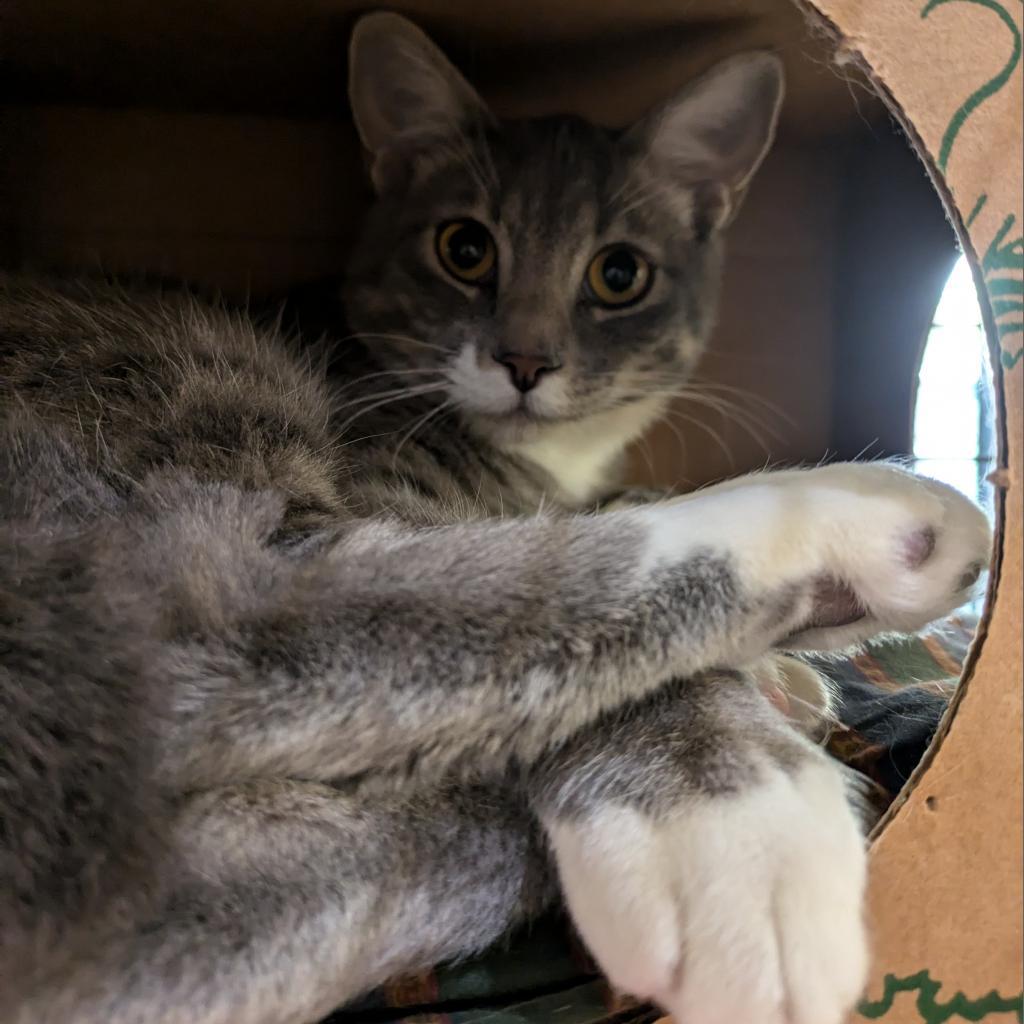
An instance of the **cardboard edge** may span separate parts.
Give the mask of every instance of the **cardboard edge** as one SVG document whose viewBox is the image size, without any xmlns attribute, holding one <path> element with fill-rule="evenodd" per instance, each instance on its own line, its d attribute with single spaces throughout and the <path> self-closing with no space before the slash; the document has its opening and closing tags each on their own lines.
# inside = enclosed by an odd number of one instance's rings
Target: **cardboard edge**
<svg viewBox="0 0 1024 1024">
<path fill-rule="evenodd" d="M 910 147 L 922 164 L 939 198 L 969 265 L 979 302 L 993 376 L 996 415 L 997 467 L 992 476 L 995 494 L 993 549 L 984 605 L 975 636 L 968 651 L 955 692 L 923 757 L 893 802 L 868 835 L 873 845 L 896 818 L 912 793 L 926 775 L 951 727 L 978 667 L 991 620 L 1000 582 L 1005 531 L 1005 493 L 1008 462 L 1007 420 L 1003 374 L 995 320 L 981 274 L 978 255 L 951 191 L 915 127 L 884 81 L 854 44 L 829 17 L 809 0 L 791 0 L 815 31 L 827 35 L 834 45 L 836 66 L 855 66 L 883 102 L 898 124 Z"/>
</svg>

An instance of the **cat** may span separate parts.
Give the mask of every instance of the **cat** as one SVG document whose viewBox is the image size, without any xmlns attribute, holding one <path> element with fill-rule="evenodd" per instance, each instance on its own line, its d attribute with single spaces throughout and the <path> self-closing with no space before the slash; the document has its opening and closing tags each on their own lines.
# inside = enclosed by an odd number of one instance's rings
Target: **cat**
<svg viewBox="0 0 1024 1024">
<path fill-rule="evenodd" d="M 727 59 L 623 133 L 567 117 L 500 123 L 431 41 L 405 18 L 366 14 L 351 36 L 349 96 L 377 195 L 344 281 L 349 336 L 328 350 L 299 346 L 273 325 L 180 292 L 5 276 L 0 287 L 0 972 L 0 1015 L 12 1022 L 285 1024 L 311 1021 L 399 973 L 478 951 L 561 896 L 611 982 L 696 1024 L 837 1024 L 866 979 L 865 845 L 843 771 L 764 697 L 761 681 L 803 671 L 781 651 L 842 649 L 884 630 L 913 631 L 961 604 L 988 560 L 987 519 L 954 491 L 890 465 L 844 465 L 763 473 L 648 506 L 613 500 L 621 455 L 689 378 L 713 323 L 723 234 L 772 139 L 783 90 L 780 62 L 764 52 Z"/>
</svg>

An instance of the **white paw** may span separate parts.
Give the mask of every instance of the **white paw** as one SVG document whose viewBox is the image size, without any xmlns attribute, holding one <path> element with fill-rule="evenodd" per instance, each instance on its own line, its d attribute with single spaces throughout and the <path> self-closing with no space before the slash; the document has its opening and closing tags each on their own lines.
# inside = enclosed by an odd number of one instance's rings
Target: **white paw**
<svg viewBox="0 0 1024 1024">
<path fill-rule="evenodd" d="M 809 664 L 792 657 L 772 653 L 749 666 L 748 671 L 770 703 L 802 731 L 809 735 L 822 735 L 829 722 L 834 720 L 835 708 L 834 696 L 827 680 Z"/>
<path fill-rule="evenodd" d="M 846 629 L 830 625 L 827 614 L 800 633 L 796 646 L 805 648 L 828 647 L 883 631 L 912 632 L 951 612 L 968 598 L 991 556 L 991 533 L 985 513 L 953 488 L 887 464 L 830 466 L 804 473 L 799 485 L 807 487 L 809 527 L 820 540 L 825 571 L 865 613 L 861 625 Z M 841 612 L 842 593 L 824 594 L 820 605 L 828 612 Z"/>
<path fill-rule="evenodd" d="M 865 844 L 846 798 L 839 770 L 825 760 L 815 760 L 790 775 L 776 768 L 765 783 L 736 795 L 690 798 L 669 817 L 656 820 L 628 807 L 603 807 L 583 821 L 548 823 L 564 891 L 579 930 L 611 982 L 622 991 L 653 1001 L 674 1015 L 677 1024 L 840 1024 L 865 986 L 868 959 L 862 908 L 866 869 Z"/>
<path fill-rule="evenodd" d="M 641 576 L 699 555 L 717 555 L 736 572 L 740 586 L 763 611 L 774 608 L 771 626 L 756 626 L 756 636 L 733 630 L 731 663 L 745 663 L 775 646 L 817 650 L 843 648 L 886 631 L 914 632 L 967 601 L 991 556 L 991 534 L 986 515 L 963 495 L 946 485 L 911 474 L 891 464 L 850 464 L 750 475 L 668 502 L 625 514 L 647 526 L 649 539 L 641 565 Z"/>
</svg>

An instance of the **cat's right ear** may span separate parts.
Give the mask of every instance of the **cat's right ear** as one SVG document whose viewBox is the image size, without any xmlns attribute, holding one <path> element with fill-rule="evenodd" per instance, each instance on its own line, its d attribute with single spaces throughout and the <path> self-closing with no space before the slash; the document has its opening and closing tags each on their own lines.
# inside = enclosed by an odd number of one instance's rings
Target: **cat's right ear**
<svg viewBox="0 0 1024 1024">
<path fill-rule="evenodd" d="M 480 97 L 431 40 L 409 20 L 395 13 L 380 12 L 362 16 L 353 29 L 349 54 L 349 98 L 358 133 L 371 158 L 370 174 L 378 194 L 400 188 L 411 179 L 417 160 L 444 141 L 490 121 L 491 115 Z"/>
<path fill-rule="evenodd" d="M 699 232 L 703 234 L 723 227 L 737 211 L 750 181 L 772 144 L 784 93 L 784 74 L 781 60 L 770 52 L 754 51 L 723 60 L 632 128 L 626 135 L 626 142 L 674 182 L 692 189 Z"/>
</svg>

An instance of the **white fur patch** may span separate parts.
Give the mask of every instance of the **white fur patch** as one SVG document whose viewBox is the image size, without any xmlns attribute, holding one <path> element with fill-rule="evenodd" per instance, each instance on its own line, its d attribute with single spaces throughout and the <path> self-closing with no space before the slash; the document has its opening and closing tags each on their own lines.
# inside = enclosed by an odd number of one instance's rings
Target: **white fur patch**
<svg viewBox="0 0 1024 1024">
<path fill-rule="evenodd" d="M 664 403 L 659 397 L 580 420 L 552 424 L 536 439 L 510 446 L 509 451 L 532 462 L 546 472 L 556 483 L 561 499 L 572 505 L 582 505 L 596 498 L 607 485 L 607 477 L 615 461 L 631 441 L 638 437 L 661 413 Z M 557 382 L 557 374 L 548 381 L 543 381 L 537 391 Z"/>
<path fill-rule="evenodd" d="M 525 395 L 525 405 L 529 412 L 540 417 L 554 419 L 569 415 L 572 410 L 572 396 L 566 382 L 567 378 L 564 373 L 554 372 L 542 375 L 536 387 Z"/>
<path fill-rule="evenodd" d="M 613 984 L 624 991 L 656 1001 L 683 1024 L 838 1024 L 863 990 L 868 961 L 862 906 L 866 877 L 866 847 L 845 796 L 839 770 L 821 758 L 791 777 L 776 770 L 763 785 L 737 796 L 687 799 L 670 818 L 658 821 L 626 807 L 605 807 L 581 823 L 547 822 L 571 912 L 586 942 Z"/>
<path fill-rule="evenodd" d="M 800 541 L 806 538 L 790 537 L 787 528 L 787 493 L 770 484 L 771 477 L 750 477 L 743 488 L 711 487 L 697 494 L 639 509 L 631 514 L 650 525 L 649 541 L 645 554 L 644 566 L 649 571 L 679 563 L 700 550 L 733 557 L 738 563 L 746 582 L 765 588 L 776 586 L 782 574 L 791 574 L 798 566 Z M 804 559 L 811 567 L 813 555 L 808 549 Z"/>
<path fill-rule="evenodd" d="M 475 346 L 470 341 L 463 345 L 448 372 L 452 396 L 459 405 L 474 413 L 495 416 L 505 415 L 514 411 L 519 404 L 520 394 L 511 382 L 507 370 L 495 363 L 493 367 L 481 368 L 478 364 Z"/>
</svg>

